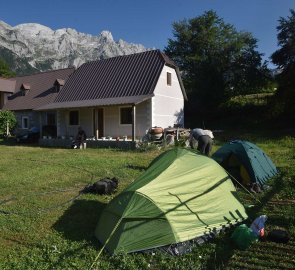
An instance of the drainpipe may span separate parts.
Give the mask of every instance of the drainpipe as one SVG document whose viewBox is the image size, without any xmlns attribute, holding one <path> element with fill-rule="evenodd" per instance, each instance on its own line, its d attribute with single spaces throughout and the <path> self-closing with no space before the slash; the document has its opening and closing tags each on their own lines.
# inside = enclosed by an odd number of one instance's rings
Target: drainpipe
<svg viewBox="0 0 295 270">
<path fill-rule="evenodd" d="M 132 141 L 135 141 L 135 136 L 136 136 L 135 132 L 136 124 L 136 106 L 134 105 L 132 105 Z"/>
</svg>

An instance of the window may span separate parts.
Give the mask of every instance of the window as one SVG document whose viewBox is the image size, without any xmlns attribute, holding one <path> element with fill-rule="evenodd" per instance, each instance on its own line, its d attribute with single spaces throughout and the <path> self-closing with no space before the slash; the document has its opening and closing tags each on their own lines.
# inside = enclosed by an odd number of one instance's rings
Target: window
<svg viewBox="0 0 295 270">
<path fill-rule="evenodd" d="M 125 124 L 132 124 L 132 107 L 122 107 L 124 108 L 120 108 L 120 124 L 124 125 Z"/>
<path fill-rule="evenodd" d="M 69 116 L 69 125 L 79 125 L 79 111 L 70 111 Z"/>
<path fill-rule="evenodd" d="M 56 84 L 54 86 L 54 92 L 58 93 L 59 92 L 61 88 L 60 85 Z"/>
<path fill-rule="evenodd" d="M 22 119 L 22 128 L 24 129 L 28 129 L 29 127 L 29 118 L 27 116 L 23 116 Z"/>
<path fill-rule="evenodd" d="M 51 112 L 48 112 L 47 115 L 47 125 L 56 125 L 56 120 L 55 113 Z"/>
<path fill-rule="evenodd" d="M 21 94 L 23 96 L 25 96 L 27 94 L 30 89 L 30 85 L 27 83 L 23 83 L 20 88 Z"/>
<path fill-rule="evenodd" d="M 167 72 L 167 85 L 171 86 L 172 84 L 172 74 L 169 72 Z"/>
</svg>

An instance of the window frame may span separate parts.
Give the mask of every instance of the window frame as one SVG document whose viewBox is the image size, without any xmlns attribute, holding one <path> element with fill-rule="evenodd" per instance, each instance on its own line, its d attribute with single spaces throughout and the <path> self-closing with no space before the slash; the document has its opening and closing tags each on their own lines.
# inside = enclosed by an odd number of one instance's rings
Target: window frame
<svg viewBox="0 0 295 270">
<path fill-rule="evenodd" d="M 167 86 L 172 86 L 172 73 L 167 71 L 166 76 L 166 80 Z"/>
<path fill-rule="evenodd" d="M 46 124 L 49 125 L 56 125 L 57 124 L 57 120 L 56 113 L 52 112 L 47 112 L 46 115 Z M 48 122 L 48 117 L 49 119 L 48 115 L 50 115 L 54 116 L 54 123 L 53 124 Z"/>
<path fill-rule="evenodd" d="M 68 122 L 69 126 L 79 126 L 80 122 L 80 111 L 78 110 L 70 110 L 69 113 L 69 117 Z M 77 114 L 77 123 L 72 123 L 71 120 L 71 114 L 73 113 L 76 112 Z"/>
<path fill-rule="evenodd" d="M 22 116 L 21 119 L 21 123 L 22 129 L 29 129 L 29 117 L 27 116 Z M 27 124 L 26 126 L 25 124 L 25 119 Z"/>
<path fill-rule="evenodd" d="M 123 107 L 119 107 L 119 125 L 124 126 L 131 126 L 132 124 L 132 106 L 121 106 Z M 122 123 L 122 114 L 123 116 L 122 111 L 123 110 L 125 109 L 130 109 L 131 113 L 131 117 L 130 121 L 131 119 L 130 123 Z"/>
</svg>

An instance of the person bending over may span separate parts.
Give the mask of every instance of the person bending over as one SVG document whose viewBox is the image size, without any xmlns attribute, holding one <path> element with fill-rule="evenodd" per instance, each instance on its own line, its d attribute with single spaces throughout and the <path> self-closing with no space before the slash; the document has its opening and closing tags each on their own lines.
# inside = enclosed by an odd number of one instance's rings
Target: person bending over
<svg viewBox="0 0 295 270">
<path fill-rule="evenodd" d="M 210 153 L 212 148 L 213 142 L 213 138 L 214 138 L 213 134 L 211 130 L 206 130 L 198 128 L 196 128 L 192 130 L 190 136 L 190 145 L 193 150 L 194 147 L 193 140 L 195 140 L 198 142 L 197 151 L 198 149 L 201 153 L 207 155 L 208 157 Z"/>
</svg>

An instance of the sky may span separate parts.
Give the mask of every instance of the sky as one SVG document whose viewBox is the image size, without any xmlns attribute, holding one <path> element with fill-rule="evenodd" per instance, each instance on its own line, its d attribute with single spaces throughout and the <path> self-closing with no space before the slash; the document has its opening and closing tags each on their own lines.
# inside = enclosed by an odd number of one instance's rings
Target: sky
<svg viewBox="0 0 295 270">
<path fill-rule="evenodd" d="M 12 26 L 24 23 L 38 23 L 49 27 L 54 30 L 62 28 L 72 28 L 80 32 L 97 35 L 103 30 L 107 30 L 111 32 L 115 40 L 123 39 L 128 42 L 141 44 L 148 48 L 155 48 L 163 50 L 167 45 L 168 39 L 173 37 L 173 23 L 203 15 L 204 11 L 213 10 L 227 23 L 234 25 L 238 31 L 249 31 L 258 41 L 258 52 L 265 54 L 263 60 L 269 60 L 270 55 L 277 49 L 277 29 L 279 17 L 286 17 L 290 15 L 290 9 L 295 9 L 295 0 L 29 0 L 0 0 L 0 19 Z"/>
</svg>

